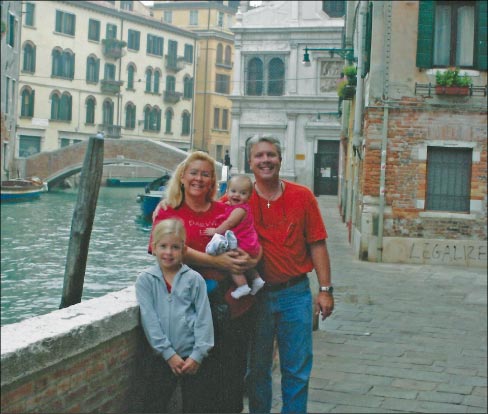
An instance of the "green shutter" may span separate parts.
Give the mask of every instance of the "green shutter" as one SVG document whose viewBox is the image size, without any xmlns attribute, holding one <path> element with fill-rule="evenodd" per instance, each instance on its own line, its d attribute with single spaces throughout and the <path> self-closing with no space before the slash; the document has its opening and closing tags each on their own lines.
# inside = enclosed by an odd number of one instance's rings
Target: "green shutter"
<svg viewBox="0 0 488 414">
<path fill-rule="evenodd" d="M 56 11 L 55 31 L 57 32 L 61 32 L 61 28 L 62 12 L 58 11 Z"/>
<path fill-rule="evenodd" d="M 98 59 L 96 60 L 95 75 L 95 81 L 98 82 L 99 80 L 100 63 L 100 59 Z"/>
<path fill-rule="evenodd" d="M 373 3 L 370 3 L 368 9 L 366 23 L 365 49 L 365 58 L 363 70 L 361 76 L 364 78 L 369 71 L 370 70 L 371 50 L 372 35 Z"/>
<path fill-rule="evenodd" d="M 32 64 L 32 72 L 35 72 L 36 68 L 36 46 L 33 47 Z"/>
<path fill-rule="evenodd" d="M 30 95 L 29 102 L 29 116 L 33 117 L 34 115 L 34 110 L 35 94 L 35 90 L 32 90 L 32 91 Z"/>
<path fill-rule="evenodd" d="M 488 69 L 487 58 L 487 41 L 488 37 L 487 22 L 487 15 L 488 13 L 487 2 L 485 0 L 481 1 L 476 1 L 476 12 L 477 20 L 476 25 L 477 29 L 475 39 L 475 67 L 479 70 L 485 71 Z"/>
<path fill-rule="evenodd" d="M 431 0 L 421 0 L 419 3 L 418 30 L 417 47 L 417 54 L 416 65 L 420 68 L 431 68 L 433 65 L 433 47 L 434 35 L 435 13 L 435 2 Z"/>
</svg>

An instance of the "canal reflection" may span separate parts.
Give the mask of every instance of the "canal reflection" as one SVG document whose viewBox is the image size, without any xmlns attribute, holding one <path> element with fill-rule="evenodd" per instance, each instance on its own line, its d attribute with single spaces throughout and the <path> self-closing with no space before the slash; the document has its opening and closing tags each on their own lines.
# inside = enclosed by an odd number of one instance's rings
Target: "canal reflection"
<svg viewBox="0 0 488 414">
<path fill-rule="evenodd" d="M 28 203 L 2 204 L 1 211 L 1 326 L 28 318 L 57 310 L 60 304 L 72 217 L 77 195 L 75 190 L 58 190 L 53 192 L 42 194 L 40 199 Z M 110 292 L 120 290 L 133 284 L 140 270 L 153 262 L 153 258 L 146 253 L 150 227 L 140 219 L 140 206 L 136 201 L 136 195 L 144 190 L 137 188 L 123 188 L 101 187 L 92 232 L 87 263 L 82 300 L 98 297 Z"/>
</svg>

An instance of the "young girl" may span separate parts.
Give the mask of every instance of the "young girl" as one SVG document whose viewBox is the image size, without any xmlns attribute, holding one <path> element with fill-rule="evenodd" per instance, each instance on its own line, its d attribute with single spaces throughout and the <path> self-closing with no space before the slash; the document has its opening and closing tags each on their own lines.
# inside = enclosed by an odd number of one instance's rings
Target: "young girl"
<svg viewBox="0 0 488 414">
<path fill-rule="evenodd" d="M 253 184 L 249 177 L 242 175 L 233 175 L 229 181 L 226 194 L 230 208 L 230 212 L 227 218 L 216 228 L 206 228 L 205 235 L 213 236 L 205 251 L 209 254 L 216 255 L 223 253 L 224 251 L 236 249 L 238 246 L 254 258 L 259 254 L 260 247 L 257 234 L 254 227 L 254 222 L 248 202 L 253 190 Z M 254 295 L 262 288 L 265 282 L 253 268 L 245 274 L 232 274 L 233 281 L 238 287 L 230 295 L 236 299 L 249 294 Z M 247 284 L 250 283 L 251 287 Z"/>
<path fill-rule="evenodd" d="M 178 219 L 167 219 L 158 223 L 154 228 L 152 234 L 152 253 L 156 258 L 158 264 L 141 271 L 136 282 L 136 295 L 139 305 L 143 329 L 150 345 L 157 355 L 162 367 L 160 378 L 152 378 L 151 381 L 162 385 L 157 387 L 163 404 L 161 408 L 165 411 L 172 394 L 176 387 L 178 378 L 182 377 L 183 412 L 200 412 L 199 397 L 192 392 L 195 387 L 201 389 L 204 382 L 204 370 L 200 369 L 202 362 L 214 344 L 214 334 L 212 318 L 205 282 L 201 275 L 182 263 L 185 247 L 186 232 L 183 223 Z"/>
</svg>

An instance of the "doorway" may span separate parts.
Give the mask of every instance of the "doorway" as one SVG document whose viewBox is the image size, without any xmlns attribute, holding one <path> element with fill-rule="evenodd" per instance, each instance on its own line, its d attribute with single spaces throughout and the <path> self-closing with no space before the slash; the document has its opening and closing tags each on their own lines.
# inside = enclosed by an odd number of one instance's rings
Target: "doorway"
<svg viewBox="0 0 488 414">
<path fill-rule="evenodd" d="M 338 195 L 338 181 L 339 149 L 340 141 L 336 140 L 332 141 L 320 140 L 318 143 L 317 153 L 315 154 L 314 173 L 314 193 L 316 196 L 323 195 Z"/>
</svg>

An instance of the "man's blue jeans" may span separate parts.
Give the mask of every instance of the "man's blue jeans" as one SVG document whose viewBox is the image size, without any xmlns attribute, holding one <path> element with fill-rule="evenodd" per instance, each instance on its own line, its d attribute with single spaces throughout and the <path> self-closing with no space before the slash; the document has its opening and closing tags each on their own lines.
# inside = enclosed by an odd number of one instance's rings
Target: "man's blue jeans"
<svg viewBox="0 0 488 414">
<path fill-rule="evenodd" d="M 249 408 L 251 413 L 270 413 L 272 397 L 272 367 L 274 338 L 277 337 L 280 361 L 282 398 L 283 404 L 282 413 L 307 413 L 308 387 L 312 366 L 312 298 L 308 278 L 306 280 L 288 288 L 278 291 L 268 291 L 264 289 L 257 297 L 256 311 L 257 317 L 255 336 L 252 340 L 248 378 L 249 394 Z"/>
</svg>

